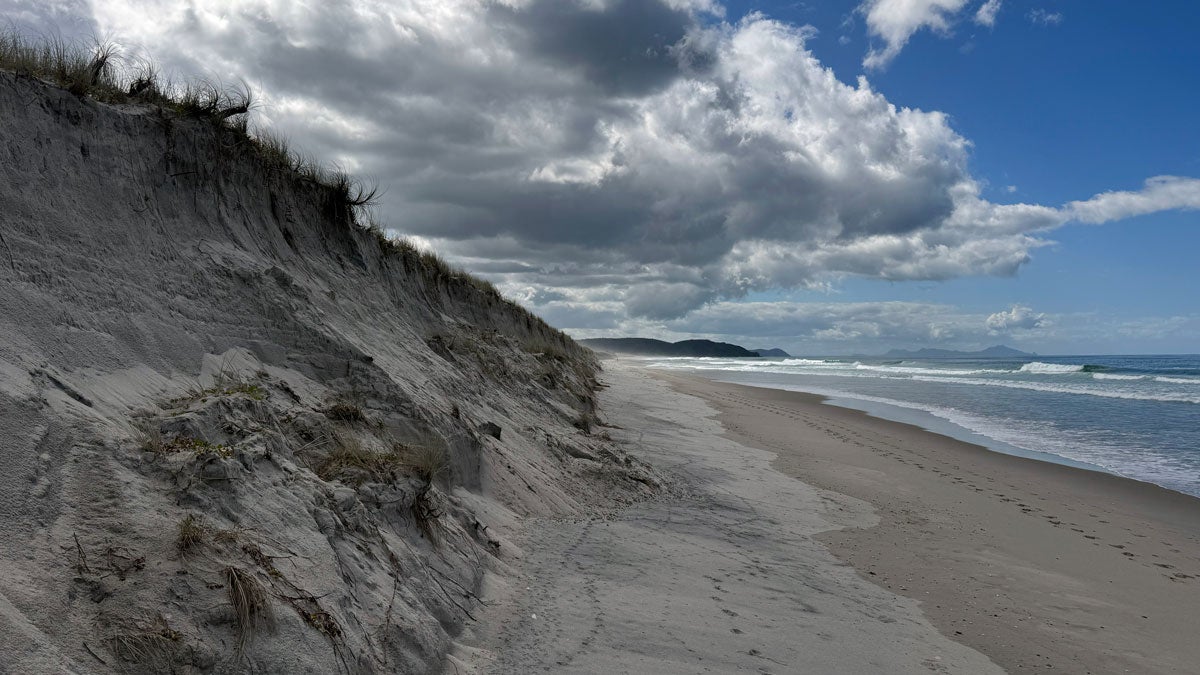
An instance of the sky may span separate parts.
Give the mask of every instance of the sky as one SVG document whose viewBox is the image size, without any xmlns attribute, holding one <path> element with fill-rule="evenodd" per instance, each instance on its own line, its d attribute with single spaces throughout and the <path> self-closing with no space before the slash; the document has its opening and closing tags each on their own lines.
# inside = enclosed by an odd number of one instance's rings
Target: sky
<svg viewBox="0 0 1200 675">
<path fill-rule="evenodd" d="M 1199 4 L 1190 1 L 1064 0 L 865 0 L 792 2 L 693 0 L 190 0 L 0 0 L 0 16 L 26 30 L 115 39 L 129 61 L 149 56 L 177 78 L 197 74 L 253 85 L 262 100 L 253 122 L 283 132 L 298 146 L 380 184 L 385 194 L 374 215 L 396 236 L 408 236 L 496 283 L 504 293 L 575 336 L 701 337 L 810 355 L 865 353 L 924 346 L 971 349 L 999 343 L 1048 354 L 1200 353 L 1200 133 Z"/>
</svg>

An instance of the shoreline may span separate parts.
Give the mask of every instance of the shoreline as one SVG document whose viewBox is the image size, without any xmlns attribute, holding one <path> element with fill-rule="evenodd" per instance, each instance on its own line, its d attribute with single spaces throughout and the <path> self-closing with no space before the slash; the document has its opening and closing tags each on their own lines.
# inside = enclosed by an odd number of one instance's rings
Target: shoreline
<svg viewBox="0 0 1200 675">
<path fill-rule="evenodd" d="M 703 378 L 715 382 L 751 388 L 794 393 L 800 395 L 817 397 L 822 405 L 862 413 L 869 417 L 916 428 L 923 432 L 948 438 L 978 449 L 1040 463 L 1073 468 L 1084 471 L 1120 478 L 1185 496 L 1200 501 L 1200 496 L 1116 471 L 1099 465 L 1046 451 L 1035 450 L 1015 445 L 988 435 L 915 404 L 908 406 L 900 401 L 873 400 L 851 393 L 824 393 L 797 388 L 787 389 L 761 384 Z M 937 422 L 933 425 L 926 426 L 920 417 L 926 417 Z M 892 409 L 914 414 L 888 413 Z M 676 374 L 691 376 L 696 374 L 672 371 Z"/>
<path fill-rule="evenodd" d="M 678 391 L 702 398 L 717 410 L 728 439 L 775 453 L 772 468 L 813 486 L 863 500 L 875 507 L 879 524 L 824 532 L 816 537 L 840 560 L 853 566 L 863 578 L 893 592 L 921 601 L 924 613 L 943 634 L 984 654 L 1011 673 L 1036 667 L 1064 672 L 1188 672 L 1200 658 L 1200 646 L 1193 636 L 1194 607 L 1200 605 L 1200 499 L 1156 485 L 1110 473 L 1008 454 L 852 408 L 823 403 L 828 398 L 815 394 L 719 382 L 698 375 L 650 371 Z"/>
</svg>

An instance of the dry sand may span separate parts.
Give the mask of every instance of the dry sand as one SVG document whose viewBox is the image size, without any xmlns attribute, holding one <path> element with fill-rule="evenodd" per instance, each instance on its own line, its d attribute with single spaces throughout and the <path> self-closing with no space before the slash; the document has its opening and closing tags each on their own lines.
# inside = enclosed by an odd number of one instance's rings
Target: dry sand
<svg viewBox="0 0 1200 675">
<path fill-rule="evenodd" d="M 1073 673 L 1200 673 L 1200 500 L 1144 483 L 1095 472 L 1000 454 L 911 426 L 824 404 L 819 396 L 712 382 L 703 378 L 661 376 L 683 392 L 700 397 L 718 409 L 729 439 L 776 453 L 771 466 L 808 484 L 869 502 L 880 519 L 877 525 L 830 531 L 818 536 L 831 552 L 879 586 L 920 601 L 925 615 L 944 634 L 985 654 L 1009 672 L 1036 670 Z"/>
<path fill-rule="evenodd" d="M 675 481 L 673 494 L 600 517 L 527 521 L 513 548 L 525 552 L 506 574 L 494 576 L 483 598 L 489 605 L 463 639 L 445 673 L 820 673 L 1001 673 L 984 655 L 942 636 L 921 613 L 917 602 L 870 582 L 833 557 L 814 536 L 840 527 L 873 525 L 876 520 L 866 503 L 813 487 L 771 469 L 773 454 L 725 438 L 714 409 L 699 398 L 678 393 L 646 370 L 609 361 L 603 381 L 611 385 L 601 396 L 601 409 L 613 427 L 603 430 Z"/>
</svg>

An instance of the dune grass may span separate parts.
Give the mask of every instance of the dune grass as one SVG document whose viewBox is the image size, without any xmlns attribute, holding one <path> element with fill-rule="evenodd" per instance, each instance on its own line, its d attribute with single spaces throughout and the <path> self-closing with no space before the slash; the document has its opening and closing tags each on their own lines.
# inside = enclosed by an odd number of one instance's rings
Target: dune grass
<svg viewBox="0 0 1200 675">
<path fill-rule="evenodd" d="M 189 514 L 179 522 L 176 543 L 177 550 L 182 554 L 187 554 L 200 547 L 207 539 L 209 535 L 208 528 L 204 525 L 202 520 L 193 514 Z"/>
<path fill-rule="evenodd" d="M 241 655 L 256 633 L 272 624 L 273 616 L 266 590 L 253 574 L 237 567 L 229 566 L 222 569 L 222 578 L 238 629 L 237 654 Z"/>
<path fill-rule="evenodd" d="M 160 616 L 152 621 L 116 621 L 103 616 L 102 619 L 113 624 L 105 641 L 111 652 L 120 660 L 150 668 L 157 672 L 168 672 L 174 670 L 173 665 L 181 647 L 182 634 L 170 627 L 166 620 Z"/>
</svg>

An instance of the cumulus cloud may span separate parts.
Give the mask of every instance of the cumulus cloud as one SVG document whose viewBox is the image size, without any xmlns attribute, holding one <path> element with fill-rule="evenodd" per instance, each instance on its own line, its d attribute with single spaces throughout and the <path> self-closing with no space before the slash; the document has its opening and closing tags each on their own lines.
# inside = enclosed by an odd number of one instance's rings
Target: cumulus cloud
<svg viewBox="0 0 1200 675">
<path fill-rule="evenodd" d="M 820 288 L 847 275 L 899 281 L 1016 274 L 1053 229 L 1072 221 L 1095 223 L 1200 203 L 1200 182 L 1185 178 L 1154 178 L 1138 191 L 1110 192 L 1061 206 L 990 203 L 968 168 L 969 144 L 942 113 L 897 107 L 863 79 L 844 84 L 807 49 L 814 30 L 751 15 L 731 24 L 712 0 L 349 0 L 339 3 L 244 0 L 238 3 L 185 3 L 169 0 L 93 0 L 80 20 L 124 42 L 132 53 L 144 49 L 175 73 L 246 79 L 262 93 L 259 121 L 281 130 L 314 154 L 378 179 L 387 191 L 378 215 L 393 229 L 439 249 L 565 327 L 668 322 L 737 305 L 726 301 L 773 289 Z M 880 0 L 863 5 L 873 34 L 900 47 L 916 29 L 945 27 L 966 1 L 904 2 Z M 859 330 L 840 323 L 827 330 Z"/>
<path fill-rule="evenodd" d="M 991 27 L 995 25 L 997 15 L 1001 8 L 1003 0 L 987 0 L 977 9 L 974 19 L 976 23 L 984 26 Z"/>
<path fill-rule="evenodd" d="M 1045 314 L 1034 312 L 1030 307 L 1019 305 L 1014 305 L 1008 310 L 989 315 L 985 322 L 988 329 L 996 333 L 1006 333 L 1018 329 L 1031 329 L 1041 327 L 1046 319 Z"/>
<path fill-rule="evenodd" d="M 925 28 L 946 33 L 949 29 L 950 19 L 967 4 L 967 0 L 866 0 L 857 10 L 865 15 L 868 32 L 884 42 L 882 49 L 872 49 L 865 58 L 863 63 L 866 68 L 879 68 L 885 66 L 898 55 L 913 34 Z M 994 10 L 990 16 L 994 19 Z"/>
</svg>

